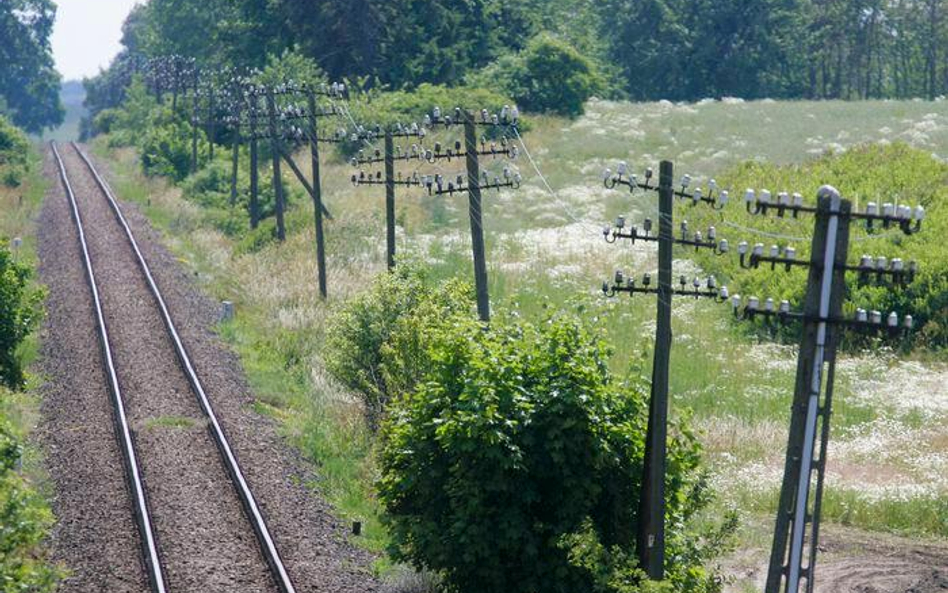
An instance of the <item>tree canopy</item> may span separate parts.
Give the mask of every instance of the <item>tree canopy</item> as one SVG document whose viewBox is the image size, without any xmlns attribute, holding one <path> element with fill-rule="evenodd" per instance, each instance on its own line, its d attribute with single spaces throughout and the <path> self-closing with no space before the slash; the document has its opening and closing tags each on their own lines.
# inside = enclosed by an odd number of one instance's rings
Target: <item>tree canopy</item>
<svg viewBox="0 0 948 593">
<path fill-rule="evenodd" d="M 0 5 L 0 106 L 0 113 L 6 113 L 16 125 L 30 132 L 39 133 L 45 128 L 59 125 L 63 120 L 64 112 L 59 99 L 60 76 L 55 69 L 50 46 L 50 37 L 55 19 L 56 7 L 52 0 L 4 0 Z"/>
<path fill-rule="evenodd" d="M 948 0 L 613 0 L 525 0 L 515 3 L 498 0 L 151 0 L 131 13 L 117 66 L 135 55 L 152 56 L 174 54 L 192 57 L 205 64 L 263 67 L 268 57 L 292 49 L 314 60 L 331 79 L 356 79 L 395 90 L 416 88 L 423 83 L 458 85 L 474 80 L 483 85 L 485 68 L 502 66 L 524 49 L 529 40 L 546 33 L 576 49 L 606 83 L 598 91 L 615 98 L 693 100 L 708 97 L 735 96 L 747 98 L 933 98 L 948 93 Z M 90 107 L 114 100 L 111 83 L 125 80 L 111 69 L 90 83 Z M 50 0 L 16 0 L 44 4 Z"/>
</svg>

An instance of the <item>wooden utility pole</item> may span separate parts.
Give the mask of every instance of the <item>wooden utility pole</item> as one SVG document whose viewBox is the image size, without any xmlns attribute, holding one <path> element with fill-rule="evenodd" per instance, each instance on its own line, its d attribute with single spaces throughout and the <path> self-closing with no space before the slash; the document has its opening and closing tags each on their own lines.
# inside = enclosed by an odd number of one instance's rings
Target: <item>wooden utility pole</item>
<svg viewBox="0 0 948 593">
<path fill-rule="evenodd" d="M 277 119 L 275 99 L 272 91 L 268 91 L 266 95 L 269 123 L 269 132 L 271 145 L 273 176 L 273 186 L 275 198 L 275 209 L 277 228 L 277 239 L 282 242 L 286 239 L 284 214 L 284 199 L 281 170 L 281 151 L 280 140 L 278 136 Z"/>
<path fill-rule="evenodd" d="M 665 487 L 669 385 L 670 350 L 672 341 L 671 319 L 672 279 L 672 251 L 674 240 L 672 224 L 673 208 L 673 164 L 663 160 L 660 164 L 659 189 L 658 282 L 656 336 L 644 464 L 644 473 L 640 499 L 637 545 L 640 565 L 652 580 L 664 580 L 665 524 Z"/>
<path fill-rule="evenodd" d="M 198 81 L 197 74 L 195 74 L 193 84 L 192 107 L 192 115 L 191 119 L 192 127 L 191 164 L 191 174 L 196 173 L 198 166 Z"/>
<path fill-rule="evenodd" d="M 239 152 L 240 140 L 240 125 L 241 110 L 238 98 L 235 108 L 235 118 L 236 122 L 233 129 L 232 150 L 231 192 L 230 195 L 230 206 L 234 207 L 237 201 L 238 187 Z"/>
<path fill-rule="evenodd" d="M 480 320 L 486 323 L 490 321 L 490 312 L 486 260 L 486 255 L 482 219 L 482 200 L 480 184 L 480 172 L 476 129 L 476 125 L 472 114 L 465 109 L 464 114 L 465 145 L 468 182 L 469 207 L 477 307 Z"/>
<path fill-rule="evenodd" d="M 828 185 L 820 189 L 811 254 L 802 333 L 784 472 L 765 593 L 798 593 L 801 579 L 807 581 L 806 591 L 813 592 L 813 572 L 817 544 L 820 503 L 826 459 L 832 391 L 839 326 L 829 321 L 840 319 L 845 291 L 845 267 L 848 251 L 851 202 L 840 199 L 839 193 Z M 816 495 L 810 500 L 814 471 L 816 475 Z M 823 394 L 823 373 L 828 371 L 830 379 Z M 807 539 L 807 526 L 811 522 L 815 527 Z M 805 551 L 806 544 L 811 547 L 808 555 Z"/>
<path fill-rule="evenodd" d="M 311 195 L 314 205 L 314 216 L 317 259 L 318 282 L 320 294 L 323 299 L 327 298 L 327 278 L 323 220 L 323 205 L 321 197 L 321 187 L 318 138 L 318 127 L 316 109 L 315 91 L 309 90 L 308 95 L 308 114 L 310 129 L 311 168 L 312 172 Z"/>
<path fill-rule="evenodd" d="M 216 108 L 214 87 L 212 85 L 209 92 L 208 119 L 208 128 L 209 158 L 212 162 L 214 158 L 214 151 L 216 131 Z"/>
<path fill-rule="evenodd" d="M 387 264 L 390 271 L 395 268 L 396 242 L 395 185 L 394 142 L 391 130 L 385 132 L 385 182 L 386 200 Z"/>
<path fill-rule="evenodd" d="M 259 222 L 259 183 L 257 121 L 257 110 L 258 104 L 256 96 L 252 96 L 249 108 L 250 144 L 250 193 L 249 210 L 251 229 L 257 229 Z"/>
</svg>

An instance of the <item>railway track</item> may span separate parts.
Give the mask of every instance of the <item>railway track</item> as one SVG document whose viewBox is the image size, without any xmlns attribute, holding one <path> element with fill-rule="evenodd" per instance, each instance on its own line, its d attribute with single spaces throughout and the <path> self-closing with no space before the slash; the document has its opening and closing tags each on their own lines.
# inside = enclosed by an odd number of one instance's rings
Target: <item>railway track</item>
<svg viewBox="0 0 948 593">
<path fill-rule="evenodd" d="M 51 145 L 78 235 L 87 284 L 91 292 L 95 320 L 113 411 L 113 417 L 141 542 L 145 570 L 151 591 L 158 593 L 175 590 L 296 591 L 265 520 L 172 319 L 163 296 L 112 191 L 85 154 L 74 142 L 65 159 L 55 143 Z M 137 431 L 169 420 L 158 412 L 174 410 L 171 422 L 197 430 L 178 430 L 163 440 L 157 437 L 140 438 Z M 97 215 L 101 224 L 112 224 L 111 237 L 88 240 L 82 202 L 91 218 Z M 137 331 L 137 337 L 158 353 L 146 361 L 128 351 L 128 336 Z M 85 175 L 85 186 L 97 188 L 77 197 L 72 178 Z M 128 263 L 118 275 L 109 266 L 114 258 Z M 92 208 L 95 199 L 104 201 L 113 216 L 105 218 L 99 204 Z M 157 389 L 148 377 L 163 379 Z M 107 271 L 97 275 L 97 259 Z M 74 162 L 71 172 L 65 161 Z"/>
</svg>

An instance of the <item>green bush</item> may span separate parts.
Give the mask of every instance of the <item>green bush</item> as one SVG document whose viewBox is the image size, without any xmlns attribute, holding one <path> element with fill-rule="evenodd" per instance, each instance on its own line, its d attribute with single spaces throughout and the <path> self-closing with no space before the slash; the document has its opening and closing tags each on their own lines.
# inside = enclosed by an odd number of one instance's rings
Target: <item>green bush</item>
<svg viewBox="0 0 948 593">
<path fill-rule="evenodd" d="M 634 539 L 643 462 L 648 390 L 645 380 L 619 382 L 608 372 L 606 347 L 575 318 L 556 318 L 540 325 L 494 322 L 489 330 L 477 322 L 458 318 L 429 325 L 422 338 L 425 375 L 415 390 L 395 398 L 383 423 L 379 496 L 392 540 L 391 553 L 396 560 L 441 573 L 453 591 L 464 593 L 553 593 L 640 591 L 642 573 L 635 568 Z M 700 448 L 683 420 L 671 428 L 667 482 L 670 589 L 690 593 L 718 590 L 717 580 L 700 565 L 711 552 L 691 528 L 695 514 L 708 502 L 707 488 L 699 473 Z M 611 568 L 598 566 L 607 557 L 612 559 Z"/>
<path fill-rule="evenodd" d="M 547 33 L 543 33 L 533 38 L 520 53 L 503 56 L 482 71 L 470 77 L 471 83 L 497 89 L 513 97 L 521 107 L 528 111 L 545 112 L 574 117 L 582 114 L 585 102 L 592 96 L 606 87 L 593 62 L 568 43 Z"/>
<path fill-rule="evenodd" d="M 256 83 L 272 86 L 278 85 L 292 81 L 304 85 L 310 85 L 316 87 L 327 81 L 326 76 L 313 59 L 293 49 L 285 49 L 280 55 L 272 54 L 268 55 L 267 63 L 261 72 L 253 78 Z"/>
<path fill-rule="evenodd" d="M 427 362 L 423 335 L 427 327 L 447 318 L 472 316 L 472 289 L 468 284 L 458 281 L 448 281 L 432 288 L 420 267 L 407 263 L 400 263 L 393 273 L 380 275 L 367 291 L 347 301 L 334 315 L 328 328 L 325 358 L 328 369 L 337 380 L 357 392 L 362 397 L 372 426 L 381 418 L 388 403 L 396 395 L 412 389 L 423 374 Z"/>
<path fill-rule="evenodd" d="M 184 179 L 181 185 L 183 198 L 205 207 L 223 208 L 229 205 L 232 175 L 232 163 L 228 160 L 216 159 L 203 167 L 194 174 Z"/>
<path fill-rule="evenodd" d="M 9 123 L 7 119 L 0 115 L 0 172 L 3 184 L 9 187 L 17 187 L 21 184 L 29 163 L 29 141 L 22 131 Z"/>
<path fill-rule="evenodd" d="M 37 325 L 41 316 L 41 303 L 43 299 L 43 292 L 31 286 L 32 270 L 14 259 L 13 255 L 5 246 L 0 246 L 0 385 L 16 388 L 22 386 L 24 379 L 22 364 L 18 354 L 19 346 Z"/>
<path fill-rule="evenodd" d="M 744 188 L 769 188 L 775 196 L 778 191 L 800 191 L 810 205 L 815 203 L 816 190 L 823 184 L 831 184 L 863 211 L 867 202 L 922 204 L 927 212 L 922 232 L 907 237 L 896 229 L 869 234 L 863 225 L 854 222 L 850 245 L 850 262 L 857 263 L 862 254 L 917 260 L 920 270 L 915 282 L 904 288 L 892 288 L 874 283 L 862 284 L 852 275 L 848 275 L 847 314 L 853 314 L 855 307 L 913 314 L 917 329 L 906 344 L 938 348 L 948 347 L 948 245 L 943 239 L 948 233 L 948 164 L 939 161 L 926 152 L 899 143 L 886 146 L 874 145 L 855 148 L 840 154 L 828 154 L 802 165 L 780 166 L 751 161 L 735 167 L 718 178 L 719 185 L 732 188 L 735 197 L 742 195 Z M 702 267 L 730 283 L 731 291 L 801 303 L 806 286 L 806 271 L 801 268 L 774 273 L 767 266 L 751 271 L 740 270 L 736 258 L 720 258 L 699 253 L 698 259 Z M 806 238 L 801 242 L 777 239 L 722 227 L 718 233 L 735 245 L 740 240 L 797 247 L 798 257 L 808 258 L 813 226 L 813 217 L 805 216 L 799 219 L 770 217 L 765 219 L 747 214 L 739 203 L 733 203 L 724 213 L 728 221 L 744 227 L 753 227 L 770 234 Z M 706 209 L 686 207 L 679 215 L 699 229 L 716 222 L 717 216 Z M 852 334 L 850 344 L 859 346 L 863 342 Z"/>
<path fill-rule="evenodd" d="M 187 177 L 191 169 L 192 145 L 192 130 L 189 124 L 180 119 L 172 118 L 168 121 L 155 121 L 141 132 L 138 143 L 141 153 L 141 160 L 144 172 L 150 176 L 163 176 L 179 182 Z M 199 130 L 199 154 L 207 154 L 207 142 L 203 132 Z"/>
<path fill-rule="evenodd" d="M 247 164 L 243 160 L 238 170 L 236 207 L 231 206 L 232 161 L 229 153 L 210 162 L 182 181 L 181 185 L 183 198 L 202 206 L 205 221 L 229 236 L 237 236 L 249 232 L 250 208 L 249 173 Z M 272 175 L 261 169 L 258 179 L 258 215 L 261 222 L 275 215 L 275 195 Z M 287 207 L 303 199 L 306 191 L 296 186 L 284 183 L 284 198 Z M 270 241 L 270 232 L 254 232 L 254 237 L 247 239 L 244 251 L 255 251 Z"/>
<path fill-rule="evenodd" d="M 41 547 L 53 519 L 48 508 L 17 472 L 22 454 L 22 448 L 19 441 L 0 414 L 0 591 L 7 593 L 26 591 L 38 593 L 54 590 L 59 575 L 46 558 Z"/>
</svg>

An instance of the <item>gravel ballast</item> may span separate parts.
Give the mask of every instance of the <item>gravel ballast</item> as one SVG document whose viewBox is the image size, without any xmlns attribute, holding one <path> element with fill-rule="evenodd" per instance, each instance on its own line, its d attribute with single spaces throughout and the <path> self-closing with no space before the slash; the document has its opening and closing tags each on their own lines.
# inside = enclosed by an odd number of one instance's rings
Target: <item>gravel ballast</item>
<svg viewBox="0 0 948 593">
<path fill-rule="evenodd" d="M 208 432 L 206 420 L 185 377 L 124 233 L 89 172 L 70 146 L 61 150 L 79 202 L 115 353 L 120 383 L 124 389 L 170 591 L 275 591 L 252 533 Z M 328 506 L 302 484 L 311 479 L 311 471 L 277 434 L 272 422 L 251 410 L 252 397 L 235 357 L 221 345 L 212 331 L 218 308 L 195 288 L 142 216 L 133 207 L 122 207 L 205 388 L 259 504 L 290 575 L 298 591 L 369 592 L 379 589 L 368 568 L 372 557 L 348 543 L 344 527 L 333 517 Z M 65 225 L 73 225 L 58 181 L 47 201 L 40 230 L 44 263 L 43 279 L 50 285 L 51 312 L 45 340 L 70 351 L 97 351 L 88 290 L 84 283 L 75 232 L 64 234 Z M 134 587 L 123 589 L 113 583 L 80 581 L 79 574 L 103 576 L 103 559 L 114 573 L 114 560 L 72 548 L 80 541 L 73 537 L 70 517 L 85 513 L 107 496 L 71 498 L 73 485 L 60 477 L 62 460 L 50 450 L 50 467 L 58 497 L 71 503 L 54 505 L 59 521 L 54 538 L 57 553 L 76 573 L 74 590 L 138 591 L 142 581 L 137 541 L 127 495 L 120 483 L 120 498 L 106 519 L 115 523 L 86 538 L 84 547 L 98 547 L 97 539 L 121 533 L 119 515 L 133 543 L 127 563 L 138 578 Z M 112 447 L 113 473 L 121 478 L 121 461 L 114 440 L 100 358 L 87 358 L 58 373 L 49 372 L 51 394 L 71 378 L 99 375 L 88 401 L 102 405 L 99 444 L 55 434 L 61 424 L 48 414 L 44 441 L 63 439 L 89 457 L 98 459 L 97 450 Z M 59 301 L 77 301 L 80 292 L 85 304 L 53 316 L 53 305 Z M 55 370 L 62 355 L 54 349 L 44 354 L 44 368 Z M 55 270 L 45 260 L 54 249 L 63 252 Z M 88 327 L 77 329 L 78 316 Z"/>
</svg>

